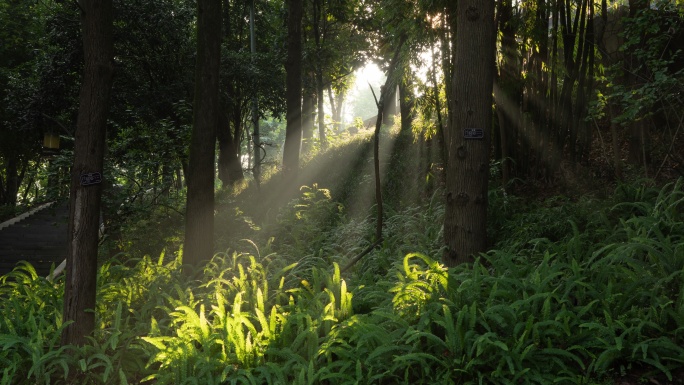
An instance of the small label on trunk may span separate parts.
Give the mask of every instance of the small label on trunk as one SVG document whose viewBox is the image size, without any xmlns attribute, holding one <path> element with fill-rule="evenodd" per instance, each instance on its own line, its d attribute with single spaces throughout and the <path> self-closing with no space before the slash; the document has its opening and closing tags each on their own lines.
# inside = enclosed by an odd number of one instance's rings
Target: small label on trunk
<svg viewBox="0 0 684 385">
<path fill-rule="evenodd" d="M 467 139 L 483 139 L 484 137 L 484 130 L 480 128 L 465 128 L 464 131 L 464 138 Z"/>
<path fill-rule="evenodd" d="M 80 179 L 80 184 L 83 186 L 87 186 L 92 185 L 99 184 L 102 182 L 102 178 L 101 173 L 97 172 L 93 172 L 91 173 L 87 173 L 81 174 Z"/>
</svg>

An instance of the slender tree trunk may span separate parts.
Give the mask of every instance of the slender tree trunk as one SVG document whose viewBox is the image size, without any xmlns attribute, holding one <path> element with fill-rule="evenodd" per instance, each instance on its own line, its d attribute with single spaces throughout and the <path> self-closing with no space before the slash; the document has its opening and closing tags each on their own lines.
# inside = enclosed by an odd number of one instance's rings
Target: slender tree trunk
<svg viewBox="0 0 684 385">
<path fill-rule="evenodd" d="M 254 179 L 258 188 L 260 187 L 261 175 L 261 145 L 259 119 L 259 110 L 258 97 L 256 93 L 254 93 L 251 102 L 252 139 L 252 148 L 254 163 L 252 168 Z M 255 16 L 255 0 L 252 0 L 250 4 L 250 38 L 251 64 L 255 66 L 256 54 Z"/>
<path fill-rule="evenodd" d="M 345 96 L 345 92 L 334 93 L 331 84 L 328 84 L 327 89 L 329 101 L 331 107 L 332 119 L 333 128 L 334 132 L 339 133 L 341 129 L 342 125 L 342 118 Z"/>
<path fill-rule="evenodd" d="M 317 105 L 317 111 L 318 127 L 320 144 L 322 149 L 327 149 L 327 142 L 325 124 L 324 97 L 324 88 L 322 74 L 322 68 L 319 68 L 316 72 Z"/>
<path fill-rule="evenodd" d="M 489 154 L 491 138 L 492 112 L 492 87 L 493 83 L 495 42 L 494 1 L 460 0 L 456 11 L 458 28 L 454 40 L 455 56 L 451 94 L 449 100 L 450 107 L 449 126 L 446 133 L 449 159 L 446 177 L 446 206 L 444 226 L 444 238 L 447 248 L 443 256 L 443 262 L 449 267 L 473 260 L 475 254 L 486 250 L 487 242 L 486 231 L 488 178 L 489 174 Z"/>
<path fill-rule="evenodd" d="M 229 169 L 232 182 L 233 183 L 243 180 L 244 178 L 241 161 L 241 144 L 244 137 L 244 132 L 245 122 L 242 115 L 243 109 L 239 103 L 233 103 L 233 111 L 231 115 L 232 121 L 232 132 L 230 144 L 230 165 Z M 240 96 L 236 96 L 235 99 L 241 99 Z"/>
<path fill-rule="evenodd" d="M 589 111 L 589 105 L 593 98 L 594 92 L 595 39 L 594 16 L 595 7 L 593 1 L 589 1 L 587 5 L 587 17 L 585 45 L 585 54 L 583 60 L 584 65 L 581 71 L 583 83 L 581 103 L 577 103 L 581 105 L 581 112 L 578 118 L 580 126 L 581 144 L 580 159 L 589 165 L 592 142 L 592 134 L 591 125 L 587 123 L 587 118 Z"/>
<path fill-rule="evenodd" d="M 213 254 L 214 210 L 214 170 L 216 133 L 219 120 L 219 77 L 221 30 L 221 0 L 198 0 L 197 59 L 195 73 L 195 94 L 193 110 L 193 129 L 191 138 L 187 179 L 187 201 L 185 223 L 184 263 L 197 266 L 211 259 Z"/>
<path fill-rule="evenodd" d="M 433 86 L 434 100 L 437 119 L 437 128 L 436 133 L 437 137 L 436 140 L 438 144 L 440 157 L 444 160 L 446 156 L 444 134 L 444 121 L 442 113 L 442 107 L 440 97 L 440 84 L 437 80 L 436 71 L 437 64 L 435 59 L 432 63 L 431 75 Z M 436 42 L 432 44 L 431 49 L 433 58 L 436 58 L 435 48 Z M 426 144 L 431 147 L 432 144 L 430 138 Z"/>
<path fill-rule="evenodd" d="M 113 43 L 112 0 L 81 0 L 83 41 L 85 65 L 83 81 L 79 98 L 79 108 L 75 138 L 74 161 L 71 173 L 70 208 L 63 319 L 65 324 L 70 322 L 62 332 L 62 345 L 83 345 L 94 330 L 97 270 L 98 238 L 102 185 L 98 183 L 96 172 L 102 177 L 105 145 L 106 124 L 113 78 Z M 87 181 L 83 174 L 90 174 L 94 178 Z"/>
<path fill-rule="evenodd" d="M 283 174 L 285 181 L 294 181 L 298 172 L 302 137 L 302 127 L 301 123 L 302 105 L 301 97 L 302 93 L 302 74 L 301 70 L 302 56 L 302 33 L 301 24 L 303 8 L 302 0 L 287 0 L 288 15 L 287 24 L 288 28 L 287 47 L 287 56 L 285 65 L 286 75 L 286 135 L 283 153 Z"/>
<path fill-rule="evenodd" d="M 303 135 L 302 152 L 306 154 L 310 151 L 313 139 L 314 125 L 316 113 L 315 110 L 315 97 L 313 91 L 305 89 L 302 106 L 302 127 Z"/>
<path fill-rule="evenodd" d="M 382 187 L 380 173 L 379 148 L 380 136 L 380 130 L 382 125 L 383 119 L 384 100 L 385 94 L 384 89 L 381 93 L 380 100 L 376 102 L 378 112 L 376 120 L 376 124 L 374 134 L 374 165 L 375 187 L 376 209 L 376 227 L 375 240 L 378 241 L 382 238 L 383 220 L 384 212 L 382 194 Z"/>
<path fill-rule="evenodd" d="M 558 41 L 560 6 L 557 5 L 552 8 L 551 21 L 552 25 L 551 30 L 551 42 L 552 46 L 551 50 L 550 65 L 549 107 L 546 130 L 548 139 L 543 157 L 543 163 L 544 165 L 543 178 L 548 179 L 554 163 L 558 150 L 555 146 L 558 141 L 558 131 L 555 127 L 555 125 L 559 103 L 558 92 Z"/>
<path fill-rule="evenodd" d="M 344 102 L 346 98 L 346 93 L 342 91 L 338 92 L 340 93 L 335 94 L 335 104 L 333 104 L 337 107 L 333 110 L 333 119 L 335 127 L 335 132 L 339 133 L 343 127 L 342 126 L 342 122 L 344 111 Z"/>
<path fill-rule="evenodd" d="M 221 181 L 224 187 L 231 185 L 230 174 L 230 162 L 228 153 L 230 152 L 231 144 L 231 136 L 229 119 L 227 117 L 224 111 L 219 112 L 219 123 L 217 127 L 218 159 L 217 170 L 218 168 L 218 177 Z"/>
<path fill-rule="evenodd" d="M 328 98 L 330 106 L 332 123 L 334 132 L 337 132 L 338 121 L 339 117 L 339 109 L 341 106 L 336 103 L 336 96 L 332 89 L 332 85 L 328 84 L 327 86 Z"/>
<path fill-rule="evenodd" d="M 317 100 L 319 141 L 322 149 L 327 149 L 327 141 L 325 129 L 324 94 L 323 72 L 322 53 L 323 44 L 321 31 L 325 16 L 324 13 L 322 0 L 312 0 L 313 9 L 312 32 L 314 37 L 315 47 L 315 60 L 314 65 Z"/>
</svg>

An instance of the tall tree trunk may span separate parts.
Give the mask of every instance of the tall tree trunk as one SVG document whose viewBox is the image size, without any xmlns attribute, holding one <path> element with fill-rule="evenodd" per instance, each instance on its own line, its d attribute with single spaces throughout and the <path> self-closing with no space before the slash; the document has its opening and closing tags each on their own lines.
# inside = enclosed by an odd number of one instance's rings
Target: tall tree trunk
<svg viewBox="0 0 684 385">
<path fill-rule="evenodd" d="M 218 174 L 219 178 L 222 182 L 224 187 L 230 186 L 244 178 L 242 167 L 238 153 L 239 139 L 235 134 L 239 135 L 239 130 L 234 134 L 231 128 L 230 120 L 225 112 L 219 112 L 219 122 L 217 134 L 219 154 L 218 159 Z"/>
<path fill-rule="evenodd" d="M 334 132 L 337 132 L 338 123 L 339 115 L 339 109 L 341 106 L 336 103 L 336 96 L 333 91 L 331 83 L 330 82 L 327 86 L 328 98 L 330 106 L 331 112 L 331 118 Z"/>
<path fill-rule="evenodd" d="M 261 174 L 261 142 L 260 137 L 259 114 L 258 96 L 255 92 L 251 101 L 251 119 L 253 132 L 252 137 L 252 148 L 254 156 L 254 162 L 252 169 L 257 188 L 260 188 Z M 250 37 L 251 65 L 256 66 L 256 45 L 255 22 L 255 0 L 252 0 L 250 4 Z"/>
<path fill-rule="evenodd" d="M 71 171 L 70 208 L 63 319 L 65 324 L 70 322 L 62 332 L 62 345 L 83 345 L 94 330 L 97 270 L 98 238 L 102 184 L 89 182 L 99 182 L 95 174 L 91 174 L 94 178 L 89 181 L 82 175 L 92 173 L 102 173 L 103 168 L 107 114 L 109 109 L 110 96 L 113 78 L 113 43 L 112 0 L 81 0 L 83 45 L 84 49 L 84 75 L 79 98 L 79 107 L 74 146 L 74 163 Z"/>
<path fill-rule="evenodd" d="M 243 111 L 242 107 L 238 102 L 234 102 L 232 105 L 232 112 L 231 116 L 232 120 L 232 132 L 230 144 L 230 158 L 231 160 L 229 169 L 232 183 L 240 181 L 244 179 L 241 161 L 241 143 L 243 138 L 245 123 L 243 119 Z M 232 99 L 237 100 L 242 98 L 238 96 Z"/>
<path fill-rule="evenodd" d="M 327 149 L 327 142 L 325 124 L 324 97 L 324 88 L 322 74 L 322 68 L 319 68 L 316 72 L 317 105 L 317 116 L 319 136 L 320 144 L 322 149 Z"/>
<path fill-rule="evenodd" d="M 302 129 L 303 135 L 302 151 L 304 154 L 308 153 L 311 149 L 313 137 L 315 117 L 316 116 L 315 107 L 315 96 L 312 90 L 305 88 L 305 91 L 303 95 L 302 112 Z"/>
<path fill-rule="evenodd" d="M 582 59 L 582 66 L 580 70 L 580 85 L 578 91 L 578 108 L 579 112 L 577 118 L 579 128 L 580 143 L 579 156 L 581 161 L 588 165 L 590 159 L 590 155 L 592 142 L 591 127 L 586 118 L 589 112 L 589 107 L 594 91 L 595 38 L 594 23 L 594 13 L 595 9 L 593 1 L 587 2 L 587 20 L 585 30 L 585 38 L 584 53 Z"/>
<path fill-rule="evenodd" d="M 184 263 L 197 266 L 213 257 L 214 211 L 214 165 L 216 136 L 219 119 L 219 81 L 221 26 L 221 0 L 198 0 L 197 57 L 195 73 L 195 93 L 193 111 L 193 129 L 191 138 L 187 179 L 187 200 L 185 226 Z"/>
<path fill-rule="evenodd" d="M 455 60 L 453 72 L 451 94 L 448 101 L 450 106 L 449 126 L 446 133 L 449 160 L 446 176 L 446 207 L 444 225 L 444 237 L 447 248 L 443 256 L 443 261 L 448 267 L 472 261 L 475 254 L 486 250 L 487 242 L 486 232 L 487 198 L 492 117 L 492 89 L 495 64 L 494 60 L 495 38 L 494 1 L 460 0 L 456 11 L 458 28 L 455 35 Z"/>
<path fill-rule="evenodd" d="M 546 130 L 548 140 L 542 156 L 544 178 L 548 179 L 551 173 L 555 159 L 559 151 L 555 146 L 558 141 L 558 137 L 559 131 L 555 129 L 555 125 L 559 103 L 558 88 L 558 67 L 559 63 L 558 44 L 560 7 L 556 1 L 556 6 L 552 8 L 551 19 L 551 36 L 550 70 L 549 101 L 549 107 Z"/>
<path fill-rule="evenodd" d="M 339 133 L 342 127 L 342 118 L 345 96 L 345 92 L 334 93 L 331 84 L 328 84 L 327 90 L 328 92 L 329 102 L 331 107 L 332 119 L 333 128 L 334 132 Z"/>
<path fill-rule="evenodd" d="M 380 131 L 383 121 L 383 113 L 385 102 L 385 87 L 381 91 L 380 101 L 376 100 L 376 103 L 378 112 L 376 116 L 376 124 L 374 134 L 374 143 L 373 147 L 374 151 L 374 171 L 375 187 L 376 209 L 376 227 L 375 238 L 376 242 L 382 239 L 383 219 L 384 214 L 382 192 L 382 188 L 380 172 L 379 147 L 380 137 Z M 386 84 L 390 82 L 391 73 L 389 73 L 387 77 Z"/>
<path fill-rule="evenodd" d="M 342 126 L 342 113 L 345 96 L 345 92 L 334 93 L 331 84 L 328 84 L 327 91 L 328 91 L 329 101 L 331 108 L 332 120 L 333 128 L 334 132 L 338 133 Z"/>
<path fill-rule="evenodd" d="M 345 104 L 344 102 L 346 98 L 346 93 L 342 91 L 338 92 L 340 93 L 335 94 L 335 104 L 333 104 L 337 107 L 333 110 L 333 119 L 335 127 L 335 132 L 339 133 L 343 127 L 342 126 L 342 121 L 344 112 L 344 108 Z"/>
<path fill-rule="evenodd" d="M 398 109 L 397 97 L 398 87 L 398 82 L 386 87 L 390 87 L 390 89 L 384 90 L 385 94 L 385 99 L 384 114 L 383 121 L 388 125 L 394 124 L 394 118 L 397 113 Z"/>
<path fill-rule="evenodd" d="M 579 37 L 576 52 L 577 50 L 574 68 L 576 76 L 574 78 L 577 82 L 577 87 L 574 106 L 572 108 L 570 130 L 570 140 L 569 144 L 570 150 L 570 155 L 574 166 L 576 166 L 582 151 L 582 140 L 581 133 L 583 130 L 582 126 L 584 118 L 583 113 L 585 98 L 585 74 L 588 58 L 588 51 L 585 47 L 589 46 L 585 42 L 585 37 L 587 21 L 587 0 L 582 0 L 579 6 L 580 14 L 579 28 L 575 30 L 575 34 Z"/>
<path fill-rule="evenodd" d="M 323 7 L 323 0 L 313 0 L 313 9 L 312 32 L 314 36 L 315 46 L 315 59 L 314 63 L 315 79 L 317 99 L 319 141 L 322 149 L 327 148 L 327 142 L 325 126 L 324 97 L 323 69 L 322 56 L 322 50 L 323 44 L 321 31 L 325 18 Z"/>
<path fill-rule="evenodd" d="M 410 84 L 408 82 L 408 73 L 411 69 L 404 65 L 403 75 L 399 83 L 399 107 L 401 118 L 401 133 L 410 132 L 412 128 L 413 117 L 413 107 L 415 102 L 415 98 L 411 90 Z"/>
<path fill-rule="evenodd" d="M 302 93 L 302 74 L 301 70 L 302 56 L 302 34 L 301 24 L 303 9 L 303 0 L 287 0 L 288 15 L 287 22 L 288 29 L 287 46 L 287 56 L 285 65 L 286 75 L 286 135 L 283 153 L 283 175 L 286 182 L 295 180 L 298 171 L 302 137 L 302 127 L 301 123 L 302 105 L 301 97 Z"/>
</svg>

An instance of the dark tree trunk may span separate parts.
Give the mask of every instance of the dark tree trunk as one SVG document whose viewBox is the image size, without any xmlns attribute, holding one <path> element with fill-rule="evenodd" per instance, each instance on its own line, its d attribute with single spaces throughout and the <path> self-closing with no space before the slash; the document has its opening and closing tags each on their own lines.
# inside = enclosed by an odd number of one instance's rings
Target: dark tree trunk
<svg viewBox="0 0 684 385">
<path fill-rule="evenodd" d="M 113 35 L 112 0 L 82 0 L 79 5 L 83 11 L 82 16 L 84 57 L 85 61 L 83 82 L 80 93 L 74 152 L 74 161 L 71 173 L 70 210 L 63 319 L 65 323 L 72 321 L 62 332 L 62 345 L 83 345 L 94 330 L 97 270 L 98 238 L 102 184 L 82 185 L 81 178 L 83 174 L 103 171 L 106 125 L 112 82 Z"/>
<path fill-rule="evenodd" d="M 184 263 L 197 266 L 213 257 L 214 201 L 214 165 L 216 136 L 219 119 L 219 78 L 221 27 L 221 0 L 198 0 L 197 58 L 195 76 L 195 91 L 193 111 L 193 129 L 191 138 L 187 179 L 187 200 L 185 226 Z"/>
<path fill-rule="evenodd" d="M 294 181 L 298 172 L 302 137 L 302 127 L 301 123 L 302 105 L 301 97 L 302 93 L 302 74 L 301 70 L 302 56 L 302 34 L 301 24 L 303 9 L 302 0 L 287 0 L 288 15 L 287 24 L 288 28 L 287 47 L 287 56 L 285 65 L 286 75 L 286 135 L 283 153 L 283 175 L 285 182 Z"/>
<path fill-rule="evenodd" d="M 235 78 L 231 77 L 227 82 L 226 91 L 230 97 L 224 98 L 220 98 L 220 107 L 217 130 L 218 152 L 218 176 L 221 181 L 224 188 L 232 186 L 235 183 L 244 179 L 244 176 L 239 155 L 242 123 L 241 116 L 242 112 L 240 102 L 242 98 L 240 94 L 240 88 L 235 86 Z M 223 23 L 224 23 L 223 34 L 224 39 L 231 39 L 236 35 L 241 37 L 241 22 L 236 27 L 232 21 L 231 16 L 230 1 L 222 1 Z M 238 14 L 242 11 L 236 5 L 232 12 Z"/>
<path fill-rule="evenodd" d="M 412 128 L 413 117 L 413 108 L 415 101 L 415 99 L 410 86 L 407 82 L 407 76 L 403 76 L 399 84 L 399 105 L 401 117 L 401 132 L 410 132 Z M 405 71 L 411 70 L 405 67 Z"/>
<path fill-rule="evenodd" d="M 398 109 L 397 96 L 398 83 L 394 83 L 390 86 L 384 86 L 386 87 L 390 87 L 390 89 L 382 89 L 385 96 L 384 116 L 383 117 L 384 124 L 390 124 L 390 125 L 394 123 L 394 118 L 397 113 Z"/>
<path fill-rule="evenodd" d="M 586 118 L 589 112 L 589 105 L 592 99 L 594 92 L 594 80 L 595 46 L 594 15 L 595 8 L 593 1 L 587 2 L 587 20 L 585 30 L 585 38 L 584 53 L 582 57 L 582 66 L 580 70 L 580 85 L 578 91 L 579 94 L 577 103 L 579 112 L 577 118 L 580 141 L 579 142 L 579 160 L 588 165 L 590 160 L 590 156 L 592 141 L 592 131 L 588 123 Z"/>
<path fill-rule="evenodd" d="M 551 21 L 552 25 L 551 29 L 552 39 L 551 37 L 550 68 L 549 103 L 550 104 L 548 114 L 546 131 L 548 140 L 546 146 L 542 154 L 542 161 L 544 165 L 544 177 L 548 178 L 557 153 L 555 145 L 558 141 L 558 130 L 555 129 L 555 125 L 559 103 L 558 90 L 558 65 L 559 61 L 558 56 L 558 36 L 560 12 L 559 6 L 552 7 Z"/>
<path fill-rule="evenodd" d="M 472 261 L 475 255 L 486 250 L 487 189 L 488 185 L 492 116 L 492 87 L 493 83 L 495 42 L 494 1 L 460 0 L 456 11 L 458 28 L 454 38 L 455 60 L 451 81 L 452 86 L 449 98 L 449 124 L 446 134 L 449 161 L 446 176 L 446 206 L 444 226 L 444 238 L 447 248 L 443 256 L 443 261 L 448 267 Z M 483 131 L 482 137 L 477 139 L 467 139 L 464 130 L 469 128 Z"/>
<path fill-rule="evenodd" d="M 218 176 L 224 187 L 230 186 L 244 178 L 241 162 L 237 151 L 239 143 L 231 128 L 230 122 L 225 113 L 219 113 L 219 122 L 217 135 L 219 155 L 218 158 Z"/>
</svg>

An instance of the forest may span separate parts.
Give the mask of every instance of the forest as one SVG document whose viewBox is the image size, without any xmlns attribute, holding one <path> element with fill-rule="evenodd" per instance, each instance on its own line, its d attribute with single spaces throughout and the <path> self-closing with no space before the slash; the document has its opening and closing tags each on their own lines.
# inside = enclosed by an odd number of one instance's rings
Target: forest
<svg viewBox="0 0 684 385">
<path fill-rule="evenodd" d="M 68 236 L 64 270 L 54 263 L 46 277 L 25 260 L 0 277 L 0 385 L 47 384 L 684 384 L 684 0 L 0 0 L 0 224 L 51 201 L 68 206 Z"/>
</svg>

